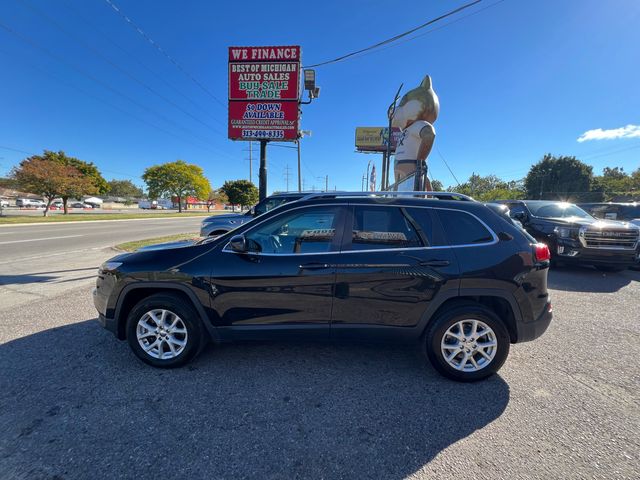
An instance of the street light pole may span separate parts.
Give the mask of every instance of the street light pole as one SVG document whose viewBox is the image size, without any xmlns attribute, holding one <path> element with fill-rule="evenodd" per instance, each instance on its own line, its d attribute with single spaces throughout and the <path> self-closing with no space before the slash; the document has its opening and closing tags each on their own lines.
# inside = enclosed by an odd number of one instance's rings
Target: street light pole
<svg viewBox="0 0 640 480">
<path fill-rule="evenodd" d="M 300 142 L 300 138 L 298 138 L 297 143 L 297 154 L 298 184 L 298 192 L 302 192 L 302 187 L 301 166 L 301 159 Z"/>
</svg>

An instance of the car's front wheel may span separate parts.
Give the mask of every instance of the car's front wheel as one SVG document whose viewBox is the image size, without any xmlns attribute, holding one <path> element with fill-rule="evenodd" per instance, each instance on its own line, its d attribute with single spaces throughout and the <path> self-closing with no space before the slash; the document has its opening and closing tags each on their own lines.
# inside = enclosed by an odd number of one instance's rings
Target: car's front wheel
<svg viewBox="0 0 640 480">
<path fill-rule="evenodd" d="M 427 330 L 424 344 L 427 356 L 435 369 L 445 376 L 454 380 L 467 382 L 481 380 L 497 372 L 504 363 L 508 355 L 510 346 L 510 337 L 504 324 L 493 311 L 479 304 L 465 304 L 443 312 L 436 317 Z"/>
<path fill-rule="evenodd" d="M 206 335 L 197 313 L 191 304 L 178 296 L 169 294 L 156 294 L 142 300 L 130 311 L 127 322 L 127 340 L 134 353 L 144 362 L 155 367 L 170 368 L 182 366 L 194 358 L 199 352 L 205 343 Z"/>
</svg>

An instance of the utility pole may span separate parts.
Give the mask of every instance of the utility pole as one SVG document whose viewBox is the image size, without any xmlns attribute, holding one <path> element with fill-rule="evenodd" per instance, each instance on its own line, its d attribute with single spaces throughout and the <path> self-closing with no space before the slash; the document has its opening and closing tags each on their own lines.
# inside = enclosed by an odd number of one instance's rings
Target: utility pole
<svg viewBox="0 0 640 480">
<path fill-rule="evenodd" d="M 267 197 L 267 159 L 266 155 L 267 147 L 268 140 L 260 140 L 260 156 L 259 179 L 259 199 L 262 200 Z"/>
<path fill-rule="evenodd" d="M 247 160 L 246 158 L 244 159 L 249 161 L 249 176 L 248 180 L 253 183 L 252 164 L 252 141 L 249 141 L 249 148 L 242 151 L 247 152 L 248 152 L 249 155 Z"/>
<path fill-rule="evenodd" d="M 286 190 L 287 192 L 289 191 L 289 187 L 290 169 L 288 163 L 285 168 L 284 177 L 285 177 L 286 185 Z"/>
<path fill-rule="evenodd" d="M 301 166 L 301 159 L 300 142 L 300 138 L 298 138 L 297 143 L 297 154 L 298 184 L 298 192 L 300 192 L 304 189 L 302 189 Z"/>
<path fill-rule="evenodd" d="M 249 181 L 252 182 L 252 141 L 249 141 Z"/>
<path fill-rule="evenodd" d="M 325 180 L 325 192 L 328 192 L 329 190 L 328 183 L 329 185 L 328 180 L 328 175 L 326 175 Z"/>
</svg>

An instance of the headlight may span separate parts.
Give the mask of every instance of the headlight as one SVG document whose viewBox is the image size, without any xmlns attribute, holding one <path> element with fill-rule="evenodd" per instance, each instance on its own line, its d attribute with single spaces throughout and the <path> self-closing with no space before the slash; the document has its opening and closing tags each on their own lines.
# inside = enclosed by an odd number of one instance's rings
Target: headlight
<svg viewBox="0 0 640 480">
<path fill-rule="evenodd" d="M 577 230 L 572 228 L 566 227 L 555 227 L 554 229 L 554 233 L 560 238 L 577 238 Z"/>
<path fill-rule="evenodd" d="M 105 272 L 110 272 L 114 271 L 123 264 L 121 263 L 123 262 L 106 261 L 108 262 L 104 262 L 100 267 L 99 270 Z"/>
</svg>

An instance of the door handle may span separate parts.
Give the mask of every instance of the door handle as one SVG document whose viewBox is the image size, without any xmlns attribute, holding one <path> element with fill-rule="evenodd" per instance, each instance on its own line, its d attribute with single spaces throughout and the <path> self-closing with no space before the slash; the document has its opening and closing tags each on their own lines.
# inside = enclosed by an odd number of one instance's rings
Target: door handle
<svg viewBox="0 0 640 480">
<path fill-rule="evenodd" d="M 422 261 L 418 264 L 422 265 L 420 266 L 424 266 L 441 267 L 447 266 L 451 263 L 447 260 L 429 260 L 427 261 Z"/>
<path fill-rule="evenodd" d="M 317 270 L 330 268 L 330 264 L 320 263 L 307 263 L 309 264 L 304 264 L 299 266 L 300 269 L 305 270 Z"/>
</svg>

